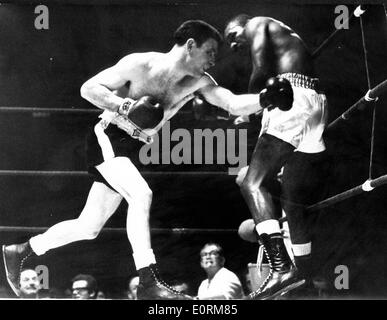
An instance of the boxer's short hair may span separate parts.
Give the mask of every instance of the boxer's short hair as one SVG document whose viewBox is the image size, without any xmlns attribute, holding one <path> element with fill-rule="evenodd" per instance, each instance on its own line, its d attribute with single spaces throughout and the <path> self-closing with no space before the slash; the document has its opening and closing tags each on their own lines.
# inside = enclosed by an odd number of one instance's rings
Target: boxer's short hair
<svg viewBox="0 0 387 320">
<path fill-rule="evenodd" d="M 219 31 L 215 28 L 209 24 L 201 20 L 188 20 L 178 27 L 174 34 L 174 40 L 176 44 L 180 46 L 184 45 L 187 40 L 191 38 L 195 40 L 199 47 L 206 41 L 209 39 L 213 39 L 220 44 L 223 40 L 221 35 Z"/>
<path fill-rule="evenodd" d="M 229 25 L 230 23 L 234 23 L 243 27 L 245 26 L 248 21 L 252 18 L 250 15 L 246 14 L 240 14 L 236 16 L 235 16 L 228 21 L 226 25 Z"/>
</svg>

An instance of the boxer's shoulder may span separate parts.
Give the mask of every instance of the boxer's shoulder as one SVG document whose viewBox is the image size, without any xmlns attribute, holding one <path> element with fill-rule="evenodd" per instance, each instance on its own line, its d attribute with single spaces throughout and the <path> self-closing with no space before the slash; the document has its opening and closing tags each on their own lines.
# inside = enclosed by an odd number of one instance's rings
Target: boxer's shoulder
<svg viewBox="0 0 387 320">
<path fill-rule="evenodd" d="M 208 86 L 213 85 L 218 85 L 218 83 L 216 81 L 209 73 L 205 72 L 202 77 L 198 80 L 198 89 Z"/>
<path fill-rule="evenodd" d="M 120 59 L 120 60 L 117 65 L 120 65 L 124 67 L 130 67 L 135 66 L 146 69 L 152 69 L 153 66 L 163 60 L 164 56 L 164 54 L 159 52 L 145 52 L 143 53 L 132 53 L 127 55 Z"/>
<path fill-rule="evenodd" d="M 272 18 L 263 16 L 258 16 L 249 20 L 246 26 L 248 30 L 253 30 L 260 26 L 269 24 L 270 22 L 274 21 Z"/>
</svg>

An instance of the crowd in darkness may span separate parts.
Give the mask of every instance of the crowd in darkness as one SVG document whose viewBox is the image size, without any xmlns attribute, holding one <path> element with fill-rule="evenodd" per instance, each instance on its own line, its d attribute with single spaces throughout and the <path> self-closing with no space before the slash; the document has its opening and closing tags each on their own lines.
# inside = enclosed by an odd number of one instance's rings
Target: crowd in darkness
<svg viewBox="0 0 387 320">
<path fill-rule="evenodd" d="M 176 280 L 171 282 L 173 288 L 191 296 L 195 299 L 202 300 L 239 300 L 243 299 L 260 285 L 266 275 L 264 271 L 257 279 L 258 272 L 256 263 L 250 263 L 244 268 L 242 273 L 234 272 L 230 269 L 226 262 L 226 255 L 222 247 L 219 243 L 211 242 L 206 242 L 203 246 L 199 254 L 199 262 L 202 272 L 199 286 L 195 287 L 191 285 L 193 279 L 181 280 Z M 111 288 L 99 286 L 97 278 L 91 274 L 81 273 L 68 280 L 68 287 L 65 289 L 59 289 L 48 285 L 49 281 L 48 274 L 38 266 L 35 268 L 27 268 L 21 271 L 19 284 L 20 294 L 19 299 L 69 299 L 92 300 L 110 299 L 131 300 L 137 300 L 137 290 L 140 280 L 137 274 L 130 276 L 124 285 L 125 289 L 121 293 L 111 292 Z M 323 279 L 316 279 L 313 291 L 309 291 L 305 297 L 305 291 L 302 291 L 298 297 L 303 299 L 308 298 L 318 299 L 327 297 L 326 284 Z M 15 299 L 16 297 L 8 287 L 0 287 L 0 299 Z M 292 293 L 292 299 L 298 296 Z M 283 234 L 286 238 L 286 227 Z M 288 298 L 285 294 L 284 299 Z"/>
</svg>

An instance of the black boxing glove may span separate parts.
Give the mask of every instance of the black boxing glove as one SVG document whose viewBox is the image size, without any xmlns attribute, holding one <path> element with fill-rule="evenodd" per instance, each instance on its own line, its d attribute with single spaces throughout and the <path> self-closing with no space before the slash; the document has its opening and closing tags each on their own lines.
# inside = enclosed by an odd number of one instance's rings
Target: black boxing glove
<svg viewBox="0 0 387 320">
<path fill-rule="evenodd" d="M 138 127 L 142 129 L 151 129 L 155 127 L 160 123 L 164 116 L 164 111 L 162 107 L 153 97 L 148 96 L 144 96 L 137 100 L 133 100 L 128 98 L 124 100 L 123 104 L 118 108 L 118 113 L 125 116 L 134 124 Z"/>
<path fill-rule="evenodd" d="M 281 78 L 273 77 L 268 79 L 266 83 L 266 87 L 260 92 L 260 103 L 263 108 L 267 108 L 270 110 L 277 107 L 283 111 L 287 111 L 291 109 L 293 102 L 293 90 L 290 83 L 287 79 Z"/>
</svg>

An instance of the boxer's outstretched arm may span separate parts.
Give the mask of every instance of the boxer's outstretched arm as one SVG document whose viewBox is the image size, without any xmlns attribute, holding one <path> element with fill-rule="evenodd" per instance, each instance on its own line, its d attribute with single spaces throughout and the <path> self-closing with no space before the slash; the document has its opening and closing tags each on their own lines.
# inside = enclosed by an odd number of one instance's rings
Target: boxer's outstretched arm
<svg viewBox="0 0 387 320">
<path fill-rule="evenodd" d="M 123 58 L 115 65 L 102 71 L 84 83 L 80 90 L 81 96 L 88 101 L 99 108 L 116 112 L 121 104 L 124 102 L 124 99 L 116 95 L 113 91 L 122 88 L 130 79 L 130 75 L 133 75 L 137 70 L 138 64 L 134 55 L 130 55 Z"/>
<path fill-rule="evenodd" d="M 259 94 L 247 94 L 235 95 L 229 90 L 220 86 L 210 84 L 198 90 L 208 102 L 213 105 L 220 107 L 228 112 L 233 115 L 247 115 L 251 114 L 256 113 L 262 110 L 260 103 Z"/>
</svg>

